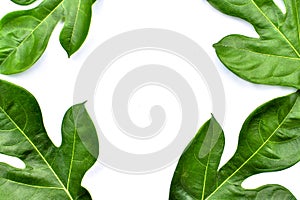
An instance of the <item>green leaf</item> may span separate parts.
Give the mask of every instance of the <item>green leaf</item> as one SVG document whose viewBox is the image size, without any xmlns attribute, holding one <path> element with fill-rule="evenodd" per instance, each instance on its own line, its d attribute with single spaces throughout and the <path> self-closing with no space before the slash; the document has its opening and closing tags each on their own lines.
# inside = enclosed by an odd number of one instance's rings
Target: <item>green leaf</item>
<svg viewBox="0 0 300 200">
<path fill-rule="evenodd" d="M 27 5 L 31 4 L 37 0 L 10 0 L 13 2 L 20 5 Z"/>
<path fill-rule="evenodd" d="M 69 56 L 76 52 L 80 48 L 87 36 L 91 19 L 91 8 L 94 1 L 92 0 L 44 0 L 40 5 L 30 10 L 12 12 L 6 15 L 0 22 L 0 73 L 5 74 L 13 74 L 22 72 L 29 68 L 41 57 L 45 50 L 49 41 L 51 35 L 58 22 L 64 19 L 65 21 L 63 29 L 60 35 L 60 41 Z M 26 1 L 18 0 L 15 2 L 28 4 L 32 1 Z"/>
<path fill-rule="evenodd" d="M 244 189 L 241 185 L 244 180 L 253 175 L 265 172 L 272 172 L 288 168 L 300 161 L 300 137 L 299 133 L 300 129 L 300 91 L 290 95 L 273 100 L 263 105 L 254 111 L 247 119 L 242 127 L 237 150 L 231 159 L 218 171 L 219 164 L 224 146 L 224 136 L 221 128 L 214 118 L 207 122 L 200 130 L 183 154 L 180 159 L 173 178 L 170 191 L 170 200 L 193 200 L 214 199 L 218 200 L 223 199 L 281 199 L 296 199 L 287 189 L 279 185 L 267 185 L 254 189 Z"/>
<path fill-rule="evenodd" d="M 173 178 L 171 190 L 170 195 L 170 199 L 201 199 L 211 193 L 213 188 L 216 183 L 217 179 L 217 172 L 223 150 L 224 146 L 224 136 L 223 132 L 221 128 L 214 118 L 205 123 L 198 133 L 196 137 L 188 147 L 181 157 Z"/>
<path fill-rule="evenodd" d="M 252 24 L 260 38 L 252 38 L 240 35 L 230 35 L 224 38 L 214 46 L 218 56 L 225 66 L 235 74 L 244 79 L 254 83 L 287 86 L 300 88 L 300 29 L 300 0 L 285 0 L 286 14 L 283 13 L 272 0 L 208 0 L 208 2 L 223 13 L 243 19 Z"/>
<path fill-rule="evenodd" d="M 89 27 L 91 19 L 91 9 L 93 3 L 95 3 L 91 0 L 74 0 L 70 1 L 70 0 L 64 2 L 63 6 L 65 9 L 66 15 L 65 20 L 65 24 L 62 31 L 60 35 L 60 40 L 61 44 L 63 47 L 67 52 L 69 56 L 69 57 L 79 49 L 83 42 L 85 40 L 89 30 Z M 73 5 L 75 4 L 76 6 Z"/>
<path fill-rule="evenodd" d="M 81 186 L 81 181 L 85 173 L 95 162 L 98 155 L 98 144 L 97 135 L 93 124 L 82 103 L 72 107 L 68 110 L 64 117 L 62 125 L 62 143 L 59 148 L 53 145 L 51 141 L 48 137 L 43 124 L 41 112 L 38 104 L 33 96 L 25 90 L 13 84 L 4 81 L 0 81 L 0 153 L 19 158 L 25 163 L 26 167 L 23 169 L 16 168 L 4 163 L 0 163 L 0 194 L 8 200 L 17 200 L 30 199 L 34 200 L 47 199 L 92 199 L 88 191 Z"/>
</svg>

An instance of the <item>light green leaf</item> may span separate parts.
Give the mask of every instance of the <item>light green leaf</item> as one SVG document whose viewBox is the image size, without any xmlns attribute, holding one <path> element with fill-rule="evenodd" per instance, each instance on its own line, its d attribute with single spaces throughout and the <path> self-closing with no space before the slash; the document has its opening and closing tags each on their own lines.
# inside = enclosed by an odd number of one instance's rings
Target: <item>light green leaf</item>
<svg viewBox="0 0 300 200">
<path fill-rule="evenodd" d="M 224 136 L 221 128 L 213 118 L 203 126 L 181 157 L 174 175 L 170 191 L 170 200 L 193 200 L 214 199 L 218 200 L 223 199 L 268 199 L 273 200 L 296 199 L 287 189 L 279 185 L 267 185 L 254 189 L 244 189 L 241 185 L 244 180 L 253 175 L 265 172 L 272 172 L 285 169 L 297 163 L 300 159 L 300 150 L 299 146 L 300 142 L 300 91 L 296 93 L 270 101 L 257 109 L 248 117 L 243 126 L 241 131 L 237 150 L 232 158 L 218 171 L 219 164 L 224 146 Z"/>
<path fill-rule="evenodd" d="M 229 35 L 214 45 L 218 56 L 225 66 L 235 74 L 244 79 L 255 83 L 286 86 L 300 88 L 300 34 L 299 30 L 300 24 L 300 0 L 285 0 L 286 14 L 283 13 L 272 0 L 208 0 L 209 3 L 222 12 L 229 15 L 238 17 L 245 20 L 253 25 L 260 38 L 252 38 L 240 35 Z"/>
<path fill-rule="evenodd" d="M 81 186 L 81 181 L 85 173 L 95 162 L 98 155 L 98 144 L 97 135 L 93 124 L 85 109 L 83 104 L 79 104 L 72 107 L 68 110 L 64 117 L 62 125 L 62 143 L 60 147 L 54 146 L 48 137 L 43 124 L 41 112 L 37 102 L 33 96 L 25 90 L 8 82 L 0 81 L 0 153 L 21 159 L 27 166 L 23 169 L 16 168 L 4 163 L 0 163 L 0 194 L 8 200 L 19 200 L 30 199 L 34 200 L 47 199 L 92 199 L 88 191 Z"/>
<path fill-rule="evenodd" d="M 6 15 L 0 22 L 0 73 L 5 74 L 12 74 L 22 72 L 29 68 L 41 57 L 47 46 L 51 34 L 59 21 L 65 19 L 65 24 L 60 36 L 60 40 L 68 55 L 70 56 L 80 48 L 87 36 L 91 19 L 91 8 L 94 1 L 92 0 L 44 0 L 40 5 L 30 10 L 12 12 Z M 32 1 L 25 1 L 17 0 L 18 3 L 29 3 Z"/>
</svg>

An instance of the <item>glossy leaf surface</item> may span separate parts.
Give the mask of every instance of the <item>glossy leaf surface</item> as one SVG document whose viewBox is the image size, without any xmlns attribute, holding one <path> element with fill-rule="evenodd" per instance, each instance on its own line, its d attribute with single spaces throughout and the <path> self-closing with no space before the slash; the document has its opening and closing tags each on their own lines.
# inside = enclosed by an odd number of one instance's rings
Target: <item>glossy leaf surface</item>
<svg viewBox="0 0 300 200">
<path fill-rule="evenodd" d="M 214 46 L 218 56 L 225 66 L 234 73 L 244 79 L 256 83 L 263 84 L 287 86 L 294 87 L 300 89 L 300 27 L 300 0 L 285 0 L 286 11 L 285 15 L 272 0 L 208 0 L 208 2 L 223 13 L 243 19 L 252 24 L 260 38 L 253 38 L 241 35 L 230 35 L 224 38 Z"/>
<path fill-rule="evenodd" d="M 285 169 L 297 163 L 300 159 L 300 91 L 296 93 L 270 101 L 257 109 L 248 117 L 243 126 L 241 131 L 237 150 L 232 158 L 218 171 L 219 164 L 224 146 L 224 136 L 221 128 L 214 118 L 207 122 L 200 130 L 197 135 L 181 157 L 174 175 L 170 191 L 170 200 L 227 199 L 285 199 L 296 199 L 287 189 L 279 185 L 267 185 L 254 189 L 244 189 L 241 185 L 244 180 L 253 175 L 265 172 L 272 172 Z"/>
<path fill-rule="evenodd" d="M 60 36 L 60 41 L 63 47 L 69 56 L 76 52 L 80 48 L 87 36 L 91 19 L 91 7 L 95 0 L 44 0 L 40 5 L 30 10 L 12 12 L 3 17 L 3 18 L 0 22 L 0 73 L 5 74 L 14 74 L 24 71 L 29 68 L 41 57 L 45 50 L 49 41 L 49 39 L 54 29 L 59 21 L 64 20 L 64 26 Z M 14 1 L 20 4 L 28 4 L 33 1 L 19 0 Z"/>
<path fill-rule="evenodd" d="M 41 112 L 38 104 L 33 96 L 24 89 L 10 83 L 4 81 L 0 81 L 0 153 L 18 158 L 24 162 L 26 167 L 23 169 L 13 167 L 5 163 L 0 163 L 0 192 L 1 196 L 8 200 L 19 200 L 30 199 L 34 200 L 47 199 L 92 199 L 87 190 L 81 186 L 81 180 L 88 169 L 95 163 L 98 153 L 98 144 L 97 135 L 93 124 L 85 109 L 83 104 L 75 105 L 68 110 L 65 115 L 62 124 L 62 143 L 60 147 L 54 146 L 47 134 L 43 125 Z"/>
</svg>

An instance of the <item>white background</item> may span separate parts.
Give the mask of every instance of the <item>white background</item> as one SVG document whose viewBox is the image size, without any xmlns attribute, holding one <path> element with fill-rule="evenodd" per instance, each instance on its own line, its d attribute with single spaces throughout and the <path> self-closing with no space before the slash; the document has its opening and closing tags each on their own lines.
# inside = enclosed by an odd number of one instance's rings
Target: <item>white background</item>
<svg viewBox="0 0 300 200">
<path fill-rule="evenodd" d="M 45 125 L 49 135 L 55 144 L 59 145 L 61 141 L 60 130 L 61 121 L 65 112 L 73 103 L 73 93 L 75 81 L 81 66 L 88 55 L 99 45 L 111 37 L 126 31 L 142 28 L 162 28 L 178 32 L 192 39 L 204 48 L 215 64 L 222 78 L 226 96 L 226 118 L 223 124 L 226 137 L 226 144 L 221 163 L 222 166 L 233 154 L 236 148 L 239 131 L 245 118 L 257 107 L 263 103 L 277 97 L 294 92 L 291 89 L 252 84 L 242 80 L 231 73 L 219 62 L 211 45 L 230 33 L 238 33 L 256 37 L 256 33 L 250 25 L 238 19 L 226 16 L 215 10 L 204 0 L 105 0 L 95 2 L 93 9 L 93 17 L 89 35 L 81 49 L 69 59 L 59 43 L 58 36 L 61 25 L 56 28 L 45 54 L 31 69 L 22 74 L 11 76 L 1 76 L 0 78 L 16 83 L 30 91 L 39 101 L 43 114 Z M 124 199 L 129 200 L 168 200 L 169 187 L 176 163 L 160 171 L 144 175 L 133 175 L 117 172 L 101 165 L 97 162 L 94 167 L 87 173 L 83 181 L 83 186 L 89 190 L 93 199 L 112 200 Z M 300 177 L 300 163 L 291 168 L 284 171 L 257 175 L 246 180 L 243 186 L 252 188 L 271 183 L 283 185 L 292 191 L 300 199 L 299 181 Z M 1 16 L 13 10 L 25 9 L 25 7 L 16 6 L 8 0 L 0 2 Z M 203 116 L 210 116 L 208 112 Z M 38 2 L 31 6 L 37 6 Z M 3 155 L 0 159 L 5 160 Z M 205 119 L 199 122 L 203 123 Z"/>
</svg>

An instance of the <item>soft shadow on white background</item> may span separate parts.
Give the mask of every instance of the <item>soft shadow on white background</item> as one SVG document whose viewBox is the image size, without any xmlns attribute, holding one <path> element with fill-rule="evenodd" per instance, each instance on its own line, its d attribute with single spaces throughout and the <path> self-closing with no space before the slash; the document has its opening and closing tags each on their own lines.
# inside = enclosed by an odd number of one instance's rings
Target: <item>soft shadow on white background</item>
<svg viewBox="0 0 300 200">
<path fill-rule="evenodd" d="M 260 105 L 274 98 L 293 92 L 294 90 L 286 88 L 257 85 L 243 81 L 227 70 L 218 60 L 212 47 L 213 43 L 217 42 L 226 35 L 236 33 L 257 37 L 252 27 L 248 24 L 236 18 L 229 17 L 220 13 L 213 8 L 205 0 L 125 0 L 105 0 L 96 2 L 93 8 L 93 17 L 89 35 L 81 49 L 69 59 L 60 44 L 58 38 L 61 24 L 55 29 L 45 53 L 34 67 L 22 74 L 10 76 L 0 76 L 0 78 L 11 81 L 29 90 L 37 99 L 42 109 L 45 125 L 52 140 L 57 145 L 61 143 L 60 128 L 62 119 L 65 112 L 73 103 L 73 92 L 76 79 L 81 66 L 88 55 L 100 44 L 111 37 L 126 31 L 142 28 L 160 28 L 167 29 L 181 33 L 195 41 L 204 48 L 214 62 L 222 78 L 226 96 L 226 118 L 223 126 L 226 138 L 226 144 L 221 166 L 234 154 L 236 148 L 239 132 L 243 122 L 250 113 Z M 155 173 L 144 175 L 132 175 L 119 173 L 96 163 L 94 167 L 87 173 L 82 184 L 90 191 L 93 199 L 104 199 L 115 200 L 120 199 L 141 200 L 168 200 L 169 187 L 176 164 Z M 284 171 L 258 175 L 247 180 L 243 186 L 251 188 L 270 183 L 283 185 L 293 192 L 300 199 L 299 183 L 300 177 L 300 164 Z M 10 11 L 17 9 L 24 9 L 25 7 L 16 6 L 8 0 L 0 2 L 1 16 Z M 210 115 L 209 112 L 202 115 Z"/>
</svg>

